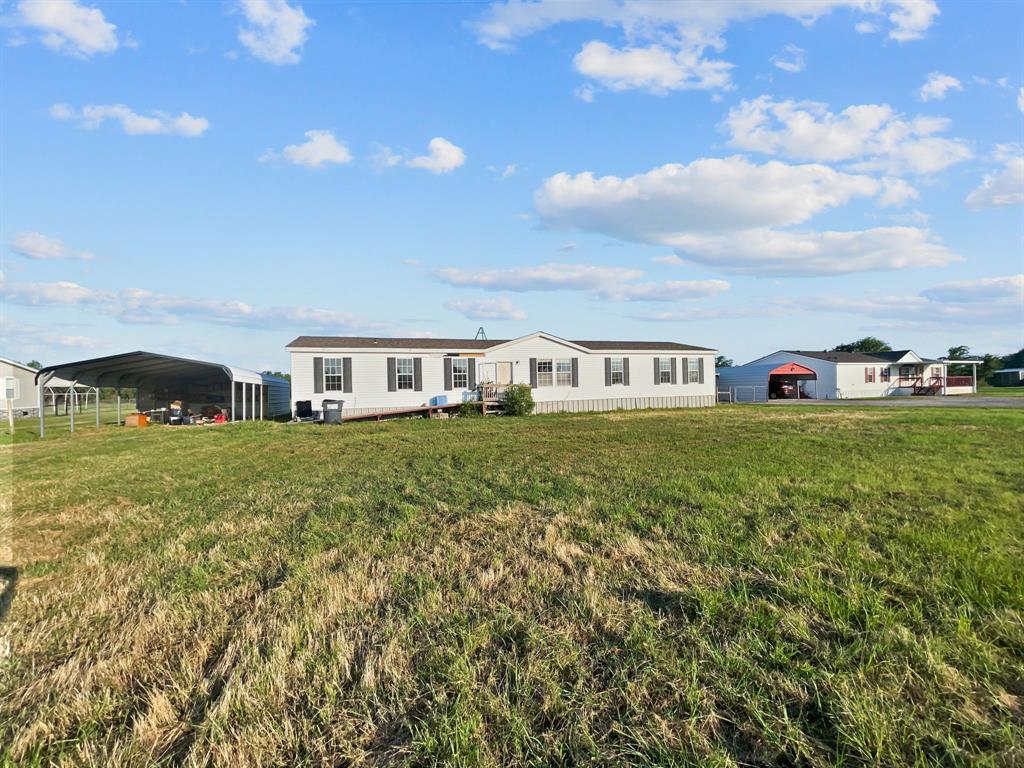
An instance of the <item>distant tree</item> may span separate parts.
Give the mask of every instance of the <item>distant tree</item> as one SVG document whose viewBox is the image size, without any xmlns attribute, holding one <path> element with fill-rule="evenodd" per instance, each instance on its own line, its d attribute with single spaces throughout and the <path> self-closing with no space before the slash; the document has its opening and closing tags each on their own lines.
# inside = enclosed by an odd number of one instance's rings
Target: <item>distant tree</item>
<svg viewBox="0 0 1024 768">
<path fill-rule="evenodd" d="M 948 360 L 958 360 L 977 359 L 982 361 L 977 367 L 977 377 L 979 381 L 987 380 L 996 371 L 1003 367 L 1003 361 L 998 357 L 991 354 L 977 355 L 972 353 L 969 347 L 962 345 L 949 348 L 946 356 Z M 950 365 L 948 369 L 949 375 L 958 376 L 971 375 L 971 365 Z"/>
<path fill-rule="evenodd" d="M 1019 368 L 1024 367 L 1024 347 L 1022 349 L 1014 353 L 1001 357 L 1002 367 L 1009 368 Z"/>
<path fill-rule="evenodd" d="M 268 375 L 277 377 L 285 379 L 290 382 L 290 373 L 275 371 L 263 370 L 265 371 L 260 372 L 264 375 Z"/>
<path fill-rule="evenodd" d="M 38 370 L 42 368 L 42 364 L 37 360 L 34 359 L 25 364 L 29 367 Z"/>
<path fill-rule="evenodd" d="M 875 352 L 881 352 L 892 351 L 892 347 L 886 342 L 875 337 L 869 336 L 853 342 L 839 345 L 833 348 L 831 351 L 847 352 L 856 352 L 869 354 Z"/>
<path fill-rule="evenodd" d="M 725 368 L 734 367 L 734 360 L 723 355 L 718 355 L 715 360 L 715 368 Z"/>
</svg>

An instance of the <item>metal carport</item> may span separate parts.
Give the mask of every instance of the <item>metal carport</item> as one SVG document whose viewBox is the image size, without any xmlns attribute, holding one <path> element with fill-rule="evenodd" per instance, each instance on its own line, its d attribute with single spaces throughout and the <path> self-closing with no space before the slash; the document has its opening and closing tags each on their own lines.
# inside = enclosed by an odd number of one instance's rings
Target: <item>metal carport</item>
<svg viewBox="0 0 1024 768">
<path fill-rule="evenodd" d="M 171 393 L 179 395 L 197 386 L 230 388 L 230 399 L 225 395 L 222 402 L 225 406 L 230 402 L 230 421 L 271 418 L 289 412 L 290 384 L 286 379 L 228 365 L 141 351 L 120 354 L 47 366 L 36 372 L 35 381 L 41 395 L 49 379 L 56 376 L 71 382 L 96 387 L 114 387 L 117 391 L 118 423 L 122 422 L 120 388 L 135 388 L 138 392 L 137 403 L 145 397 L 157 397 L 157 393 Z M 42 411 L 40 417 L 40 437 L 44 436 L 45 425 Z M 100 422 L 99 397 L 96 403 L 96 425 Z M 70 428 L 74 432 L 74 415 L 72 410 Z"/>
</svg>

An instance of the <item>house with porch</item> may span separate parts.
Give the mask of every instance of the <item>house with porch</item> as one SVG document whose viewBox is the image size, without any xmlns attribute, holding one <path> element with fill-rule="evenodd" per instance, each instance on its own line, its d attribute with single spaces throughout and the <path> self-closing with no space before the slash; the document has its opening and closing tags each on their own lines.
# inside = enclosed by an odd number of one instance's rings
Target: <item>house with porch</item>
<svg viewBox="0 0 1024 768">
<path fill-rule="evenodd" d="M 976 391 L 976 373 L 969 376 L 950 376 L 947 371 L 952 364 L 970 366 L 974 372 L 980 361 L 972 360 L 955 361 L 925 358 L 910 350 L 868 353 L 827 351 L 780 350 L 740 366 L 719 369 L 717 373 L 719 393 L 729 392 L 729 399 L 736 401 L 776 399 L 834 399 L 906 396 L 970 394 Z"/>
<path fill-rule="evenodd" d="M 308 402 L 315 415 L 324 409 L 324 400 L 343 400 L 343 418 L 410 411 L 472 400 L 498 402 L 508 384 L 525 384 L 532 388 L 537 413 L 669 407 L 702 407 L 715 405 L 714 349 L 674 342 L 598 340 L 567 340 L 548 333 L 538 332 L 512 340 L 302 336 L 286 345 L 291 357 L 292 405 Z"/>
</svg>

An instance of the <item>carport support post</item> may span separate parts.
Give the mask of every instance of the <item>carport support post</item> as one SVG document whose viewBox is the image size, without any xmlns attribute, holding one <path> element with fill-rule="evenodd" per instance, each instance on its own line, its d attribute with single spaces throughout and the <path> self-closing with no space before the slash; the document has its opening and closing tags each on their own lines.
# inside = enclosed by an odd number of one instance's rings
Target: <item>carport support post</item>
<svg viewBox="0 0 1024 768">
<path fill-rule="evenodd" d="M 248 417 L 247 398 L 247 384 L 243 382 L 242 387 L 242 421 L 246 421 Z"/>
<path fill-rule="evenodd" d="M 234 380 L 232 379 L 230 383 L 231 389 L 231 422 L 235 421 L 236 417 L 235 413 L 236 403 L 236 395 L 235 391 L 236 389 Z"/>
<path fill-rule="evenodd" d="M 117 410 L 116 413 L 116 422 L 119 427 L 121 424 L 121 394 L 119 386 L 116 391 Z"/>
<path fill-rule="evenodd" d="M 75 429 L 74 419 L 76 400 L 77 402 L 77 393 L 76 389 L 77 385 L 77 381 L 72 381 L 69 394 L 72 399 L 71 406 L 69 410 L 70 416 L 70 432 L 74 433 Z"/>
<path fill-rule="evenodd" d="M 99 428 L 100 426 L 100 402 L 99 389 L 97 386 L 95 389 L 95 407 L 96 427 Z"/>
</svg>

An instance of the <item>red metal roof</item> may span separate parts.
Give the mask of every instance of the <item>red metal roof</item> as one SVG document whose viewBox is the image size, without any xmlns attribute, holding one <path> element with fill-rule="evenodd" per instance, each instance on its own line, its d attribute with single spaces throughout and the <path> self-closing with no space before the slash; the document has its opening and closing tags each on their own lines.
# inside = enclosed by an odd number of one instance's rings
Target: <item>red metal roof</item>
<svg viewBox="0 0 1024 768">
<path fill-rule="evenodd" d="M 798 364 L 790 362 L 779 366 L 773 369 L 769 372 L 769 376 L 777 374 L 790 375 L 816 375 L 814 371 Z"/>
</svg>

